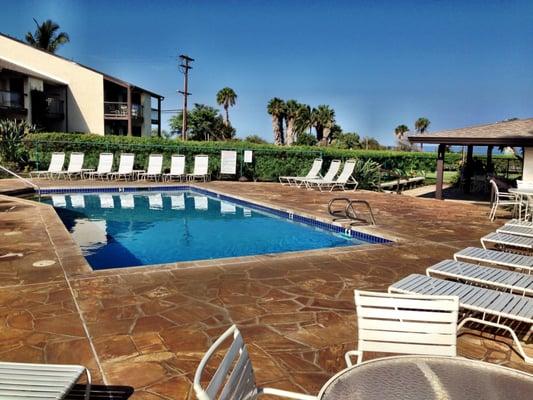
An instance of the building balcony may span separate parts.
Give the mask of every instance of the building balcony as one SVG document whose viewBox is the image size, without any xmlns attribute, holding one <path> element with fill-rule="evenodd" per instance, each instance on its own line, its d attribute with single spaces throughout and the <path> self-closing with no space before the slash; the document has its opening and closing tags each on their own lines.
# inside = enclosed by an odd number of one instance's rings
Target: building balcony
<svg viewBox="0 0 533 400">
<path fill-rule="evenodd" d="M 158 109 L 151 108 L 151 123 L 154 124 L 158 124 L 159 122 L 159 114 Z"/>
<path fill-rule="evenodd" d="M 64 101 L 53 97 L 50 97 L 45 99 L 46 104 L 46 108 L 44 116 L 49 119 L 58 119 L 60 120 L 64 118 L 65 112 Z"/>
<path fill-rule="evenodd" d="M 128 119 L 128 104 L 125 102 L 104 102 L 104 117 L 110 119 Z M 136 104 L 131 104 L 131 119 L 143 119 L 143 106 Z"/>
<path fill-rule="evenodd" d="M 0 107 L 6 108 L 17 109 L 24 109 L 24 96 L 22 93 L 9 91 L 0 90 Z"/>
</svg>

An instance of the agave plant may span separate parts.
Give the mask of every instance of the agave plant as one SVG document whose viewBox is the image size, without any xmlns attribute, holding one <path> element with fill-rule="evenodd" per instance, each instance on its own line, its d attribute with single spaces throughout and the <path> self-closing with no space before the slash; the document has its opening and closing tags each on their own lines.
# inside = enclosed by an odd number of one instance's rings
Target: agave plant
<svg viewBox="0 0 533 400">
<path fill-rule="evenodd" d="M 377 187 L 380 179 L 380 173 L 381 165 L 378 163 L 370 159 L 364 161 L 358 158 L 356 161 L 353 175 L 359 183 L 359 187 L 365 189 L 371 189 Z"/>
<path fill-rule="evenodd" d="M 0 160 L 5 163 L 16 164 L 19 166 L 27 161 L 27 153 L 23 141 L 27 134 L 35 130 L 34 126 L 30 125 L 25 121 L 21 121 L 6 119 L 0 121 Z"/>
</svg>

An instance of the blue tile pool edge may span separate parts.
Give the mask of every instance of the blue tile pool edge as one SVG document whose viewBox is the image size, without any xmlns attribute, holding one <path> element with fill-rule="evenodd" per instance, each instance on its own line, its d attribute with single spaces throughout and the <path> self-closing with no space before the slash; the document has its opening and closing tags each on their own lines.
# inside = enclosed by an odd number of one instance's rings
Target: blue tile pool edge
<svg viewBox="0 0 533 400">
<path fill-rule="evenodd" d="M 390 244 L 394 241 L 377 236 L 326 222 L 310 217 L 300 215 L 287 211 L 263 205 L 233 197 L 220 193 L 190 185 L 174 185 L 176 186 L 130 187 L 89 187 L 47 188 L 40 188 L 40 195 L 57 194 L 82 193 L 121 193 L 146 192 L 189 191 L 210 196 L 219 199 L 229 201 L 238 205 L 269 213 L 281 218 L 302 223 L 309 226 L 322 229 L 334 233 L 343 234 L 352 238 L 374 244 Z"/>
</svg>

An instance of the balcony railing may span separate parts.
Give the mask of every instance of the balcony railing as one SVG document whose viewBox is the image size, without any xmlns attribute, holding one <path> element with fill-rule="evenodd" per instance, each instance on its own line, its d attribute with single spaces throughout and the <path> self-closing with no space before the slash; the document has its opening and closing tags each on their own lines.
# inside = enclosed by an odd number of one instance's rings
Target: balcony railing
<svg viewBox="0 0 533 400">
<path fill-rule="evenodd" d="M 17 108 L 24 108 L 23 94 L 16 92 L 6 91 L 0 90 L 0 107 Z"/>
<path fill-rule="evenodd" d="M 64 105 L 64 101 L 56 98 L 50 97 L 45 100 L 47 105 L 46 110 L 46 117 L 51 118 L 63 118 L 65 112 Z"/>
<path fill-rule="evenodd" d="M 104 113 L 105 117 L 128 117 L 128 106 L 126 102 L 104 102 Z M 143 117 L 143 106 L 136 104 L 131 104 L 131 118 L 138 119 Z"/>
</svg>

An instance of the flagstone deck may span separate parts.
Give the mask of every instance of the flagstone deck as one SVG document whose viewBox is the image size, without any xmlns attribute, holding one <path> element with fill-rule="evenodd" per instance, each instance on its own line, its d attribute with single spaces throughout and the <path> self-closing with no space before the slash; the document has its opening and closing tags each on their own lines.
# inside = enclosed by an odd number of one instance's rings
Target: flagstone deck
<svg viewBox="0 0 533 400">
<path fill-rule="evenodd" d="M 423 272 L 426 267 L 452 255 L 458 249 L 479 243 L 479 237 L 495 229 L 501 222 L 489 223 L 486 208 L 474 205 L 360 191 L 340 195 L 369 200 L 374 210 L 378 226 L 360 229 L 396 240 L 393 245 L 375 245 L 269 256 L 261 256 L 92 272 L 51 207 L 20 199 L 0 195 L 0 361 L 77 363 L 89 366 L 97 382 L 135 387 L 132 399 L 193 399 L 191 380 L 200 358 L 215 338 L 234 322 L 238 325 L 249 348 L 259 384 L 316 394 L 327 379 L 344 367 L 343 352 L 355 347 L 356 329 L 353 289 L 384 290 L 391 283 L 410 273 Z M 202 187 L 328 219 L 325 205 L 335 194 L 313 192 L 266 183 L 209 182 Z M 533 372 L 533 367 L 525 365 L 503 338 L 473 331 L 459 338 L 459 354 Z M 12 180 L 0 180 L 0 192 L 17 186 Z M 79 185 L 79 182 L 61 182 L 65 185 Z M 59 184 L 42 182 L 43 186 Z M 531 342 L 527 350 L 533 354 Z"/>
</svg>

